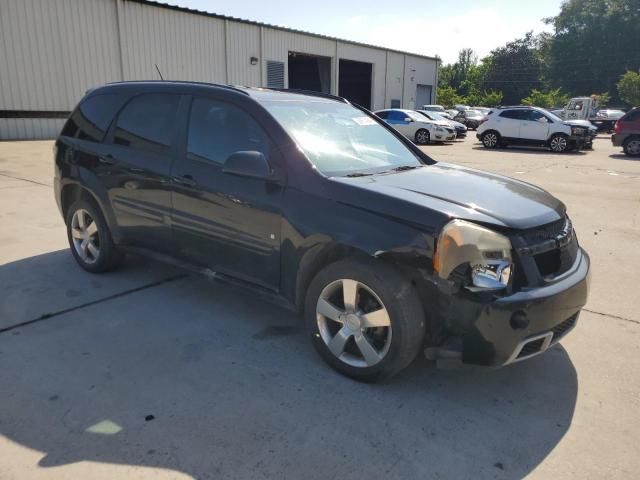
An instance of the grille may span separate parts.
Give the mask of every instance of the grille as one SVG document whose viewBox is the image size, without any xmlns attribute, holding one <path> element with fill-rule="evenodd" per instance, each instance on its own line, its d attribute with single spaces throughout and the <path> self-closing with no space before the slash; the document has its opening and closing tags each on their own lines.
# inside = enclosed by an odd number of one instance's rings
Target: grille
<svg viewBox="0 0 640 480">
<path fill-rule="evenodd" d="M 574 237 L 569 244 L 562 248 L 548 251 L 534 256 L 535 261 L 539 271 L 543 277 L 556 276 L 561 274 L 569 270 L 575 261 L 578 250 L 578 244 Z"/>
<path fill-rule="evenodd" d="M 566 320 L 557 325 L 552 329 L 553 337 L 552 341 L 555 342 L 559 341 L 567 332 L 575 326 L 578 316 L 578 312 Z"/>
<path fill-rule="evenodd" d="M 544 338 L 539 338 L 541 339 L 536 340 L 526 343 L 518 354 L 517 358 L 522 358 L 540 352 L 545 340 Z"/>
<path fill-rule="evenodd" d="M 571 223 L 567 216 L 554 222 L 537 227 L 521 231 L 520 234 L 525 240 L 527 245 L 534 245 L 556 237 L 562 233 L 567 228 L 571 228 Z"/>
<path fill-rule="evenodd" d="M 521 231 L 520 234 L 527 245 L 532 247 L 557 238 L 562 238 L 564 244 L 560 248 L 556 248 L 534 255 L 533 257 L 540 273 L 544 277 L 551 277 L 559 275 L 569 270 L 575 261 L 578 253 L 578 246 L 570 219 L 567 217 L 545 225 Z"/>
</svg>

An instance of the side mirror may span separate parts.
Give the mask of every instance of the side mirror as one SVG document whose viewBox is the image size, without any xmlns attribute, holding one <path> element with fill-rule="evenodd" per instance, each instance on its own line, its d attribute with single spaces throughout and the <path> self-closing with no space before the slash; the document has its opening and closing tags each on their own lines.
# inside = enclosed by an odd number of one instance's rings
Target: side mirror
<svg viewBox="0 0 640 480">
<path fill-rule="evenodd" d="M 238 151 L 229 156 L 225 162 L 222 169 L 224 173 L 253 178 L 266 179 L 271 176 L 271 169 L 263 153 L 256 151 Z"/>
<path fill-rule="evenodd" d="M 408 117 L 405 117 L 404 121 L 408 123 L 414 122 L 412 121 L 414 120 Z"/>
</svg>

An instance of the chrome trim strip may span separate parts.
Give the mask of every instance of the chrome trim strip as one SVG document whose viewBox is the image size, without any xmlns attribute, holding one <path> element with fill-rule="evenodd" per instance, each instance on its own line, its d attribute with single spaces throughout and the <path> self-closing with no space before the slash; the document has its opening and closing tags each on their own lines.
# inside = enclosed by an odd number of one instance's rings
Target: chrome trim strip
<svg viewBox="0 0 640 480">
<path fill-rule="evenodd" d="M 518 344 L 509 358 L 503 365 L 507 365 L 531 358 L 537 355 L 542 353 L 548 349 L 551 344 L 552 339 L 554 334 L 550 331 L 525 339 Z M 522 357 L 518 358 L 518 356 L 526 344 L 536 341 L 542 339 L 544 339 L 543 343 L 539 351 Z"/>
</svg>

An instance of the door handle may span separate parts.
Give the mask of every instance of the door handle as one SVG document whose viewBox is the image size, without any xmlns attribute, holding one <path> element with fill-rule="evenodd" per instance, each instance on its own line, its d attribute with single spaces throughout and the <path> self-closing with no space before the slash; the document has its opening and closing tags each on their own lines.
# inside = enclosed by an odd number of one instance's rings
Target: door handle
<svg viewBox="0 0 640 480">
<path fill-rule="evenodd" d="M 187 174 L 188 175 L 179 176 L 175 176 L 171 179 L 176 184 L 188 187 L 194 187 L 198 184 L 197 183 L 193 178 L 192 176 Z"/>
<path fill-rule="evenodd" d="M 99 162 L 103 165 L 114 165 L 115 161 L 113 156 L 110 154 L 108 154 L 103 157 L 101 156 L 98 158 Z"/>
</svg>

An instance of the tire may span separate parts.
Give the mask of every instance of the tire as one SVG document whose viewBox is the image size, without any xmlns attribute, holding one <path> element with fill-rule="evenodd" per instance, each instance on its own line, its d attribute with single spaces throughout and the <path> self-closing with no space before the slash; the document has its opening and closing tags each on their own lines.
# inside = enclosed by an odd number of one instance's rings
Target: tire
<svg viewBox="0 0 640 480">
<path fill-rule="evenodd" d="M 550 137 L 548 144 L 551 150 L 556 153 L 563 153 L 569 150 L 570 146 L 569 141 L 566 135 L 562 134 L 555 134 Z"/>
<path fill-rule="evenodd" d="M 306 296 L 304 314 L 307 331 L 314 346 L 322 358 L 333 368 L 344 375 L 357 380 L 371 382 L 391 377 L 406 367 L 415 359 L 423 344 L 425 333 L 424 313 L 416 291 L 409 281 L 390 266 L 379 261 L 347 259 L 329 265 L 318 273 L 311 283 Z M 345 296 L 353 300 L 348 303 L 344 301 Z M 375 317 L 370 314 L 377 311 Z"/>
<path fill-rule="evenodd" d="M 415 143 L 419 145 L 425 145 L 429 143 L 430 143 L 430 133 L 428 130 L 424 129 L 419 129 L 415 134 Z"/>
<path fill-rule="evenodd" d="M 482 142 L 484 147 L 492 149 L 498 148 L 500 146 L 501 140 L 499 133 L 493 130 L 489 130 L 482 135 Z"/>
<path fill-rule="evenodd" d="M 624 141 L 623 148 L 624 153 L 628 156 L 635 157 L 640 156 L 640 137 L 634 136 L 635 137 L 630 137 Z"/>
<path fill-rule="evenodd" d="M 85 270 L 91 273 L 100 273 L 112 270 L 119 266 L 123 259 L 123 254 L 117 250 L 113 242 L 108 226 L 100 209 L 94 202 L 86 199 L 80 199 L 71 205 L 66 213 L 67 236 L 72 254 L 79 265 Z"/>
</svg>

